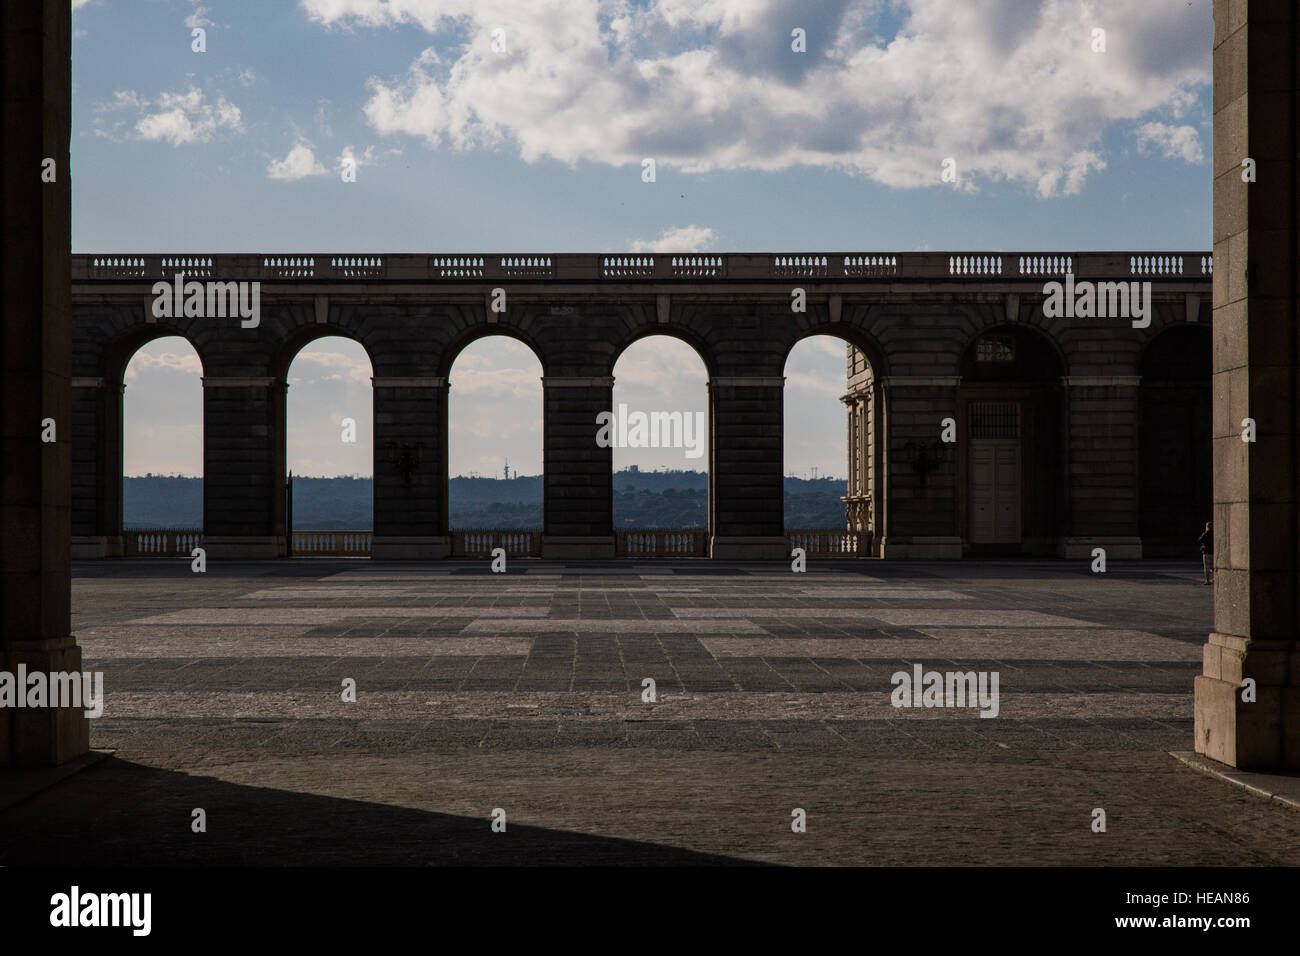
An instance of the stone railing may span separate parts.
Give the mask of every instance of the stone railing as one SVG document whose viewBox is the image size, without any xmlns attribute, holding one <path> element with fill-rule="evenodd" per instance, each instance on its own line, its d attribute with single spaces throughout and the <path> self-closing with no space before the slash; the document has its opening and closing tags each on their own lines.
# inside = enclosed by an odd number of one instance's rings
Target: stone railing
<svg viewBox="0 0 1300 956">
<path fill-rule="evenodd" d="M 202 529 L 128 529 L 123 531 L 124 541 L 124 555 L 131 557 L 191 557 L 193 549 L 202 546 L 203 534 Z"/>
<path fill-rule="evenodd" d="M 194 279 L 345 282 L 376 281 L 490 282 L 516 280 L 623 282 L 627 281 L 684 282 L 744 280 L 941 280 L 983 282 L 998 280 L 1050 281 L 1071 272 L 1080 278 L 1127 278 L 1151 281 L 1210 278 L 1213 257 L 1205 251 L 1180 252 L 1008 252 L 628 254 L 487 255 L 371 254 L 179 254 L 73 255 L 73 281 L 171 281 L 178 272 Z"/>
<path fill-rule="evenodd" d="M 679 558 L 708 557 L 708 532 L 701 530 L 628 529 L 615 531 L 617 556 L 644 558 L 666 557 Z"/>
<path fill-rule="evenodd" d="M 785 533 L 787 554 L 795 548 L 803 548 L 807 557 L 870 557 L 873 533 L 868 531 L 824 530 L 787 530 Z"/>
<path fill-rule="evenodd" d="M 508 557 L 540 557 L 542 532 L 535 530 L 453 530 L 451 534 L 452 542 L 451 556 L 455 558 L 489 558 L 495 548 L 502 548 Z"/>
<path fill-rule="evenodd" d="M 292 557 L 317 557 L 328 556 L 355 557 L 370 556 L 372 552 L 371 547 L 372 531 L 329 531 L 295 530 L 292 534 Z"/>
</svg>

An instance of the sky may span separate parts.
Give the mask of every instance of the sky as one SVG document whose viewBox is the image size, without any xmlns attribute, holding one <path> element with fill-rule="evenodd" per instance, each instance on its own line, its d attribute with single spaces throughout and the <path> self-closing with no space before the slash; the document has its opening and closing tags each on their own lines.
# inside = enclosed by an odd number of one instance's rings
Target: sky
<svg viewBox="0 0 1300 956">
<path fill-rule="evenodd" d="M 672 251 L 1207 250 L 1210 246 L 1210 95 L 1212 24 L 1209 0 L 619 0 L 208 0 L 74 0 L 72 181 L 75 253 L 527 253 Z M 540 472 L 540 421 L 522 421 L 513 403 L 541 400 L 535 358 L 494 338 L 465 351 L 452 374 L 452 473 Z M 369 367 L 360 348 L 331 338 L 308 346 L 290 371 L 290 463 L 296 473 L 369 474 Z M 196 360 L 185 344 L 169 338 L 144 347 L 127 374 L 126 473 L 199 473 L 202 418 L 181 392 L 198 389 Z M 834 394 L 845 376 L 843 346 L 807 339 L 787 364 L 787 421 L 801 424 L 787 443 L 787 472 L 844 475 L 844 416 Z M 676 343 L 657 338 L 638 342 L 615 371 L 647 410 L 682 410 L 686 398 L 703 409 L 704 369 Z M 679 455 L 676 462 L 619 453 L 615 464 L 698 468 Z M 359 422 L 357 446 L 339 440 L 344 416 Z M 655 160 L 655 182 L 642 181 L 644 160 Z"/>
</svg>

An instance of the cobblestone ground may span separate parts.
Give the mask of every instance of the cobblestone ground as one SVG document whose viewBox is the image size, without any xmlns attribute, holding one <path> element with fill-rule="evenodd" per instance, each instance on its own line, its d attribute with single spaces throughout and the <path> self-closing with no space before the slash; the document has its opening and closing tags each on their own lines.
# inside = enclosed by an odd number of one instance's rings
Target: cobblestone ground
<svg viewBox="0 0 1300 956">
<path fill-rule="evenodd" d="M 0 815 L 0 863 L 612 863 L 1300 865 L 1300 814 L 1198 773 L 1167 754 L 1192 749 L 1192 685 L 1212 616 L 1211 594 L 1193 565 L 1113 565 L 1105 576 L 1060 563 L 926 565 L 871 562 L 812 567 L 801 576 L 780 565 L 513 563 L 508 575 L 489 574 L 486 563 L 411 565 L 315 560 L 221 565 L 197 576 L 186 561 L 81 563 L 74 568 L 74 623 L 88 669 L 105 672 L 106 713 L 92 725 L 92 744 L 118 753 Z M 927 670 L 999 673 L 998 716 L 982 719 L 977 708 L 894 709 L 891 675 L 919 663 Z M 791 832 L 793 809 L 806 810 L 807 833 Z M 655 679 L 658 702 L 642 702 L 642 679 Z M 191 832 L 193 809 L 206 811 L 207 833 Z M 506 833 L 489 829 L 494 807 L 506 812 Z M 1094 807 L 1106 810 L 1106 833 L 1091 831 Z M 356 680 L 356 703 L 341 700 L 346 678 Z"/>
</svg>

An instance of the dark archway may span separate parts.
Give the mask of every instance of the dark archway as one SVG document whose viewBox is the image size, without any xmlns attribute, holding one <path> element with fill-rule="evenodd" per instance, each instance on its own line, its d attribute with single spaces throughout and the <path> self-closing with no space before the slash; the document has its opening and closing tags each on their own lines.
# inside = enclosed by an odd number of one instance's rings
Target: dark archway
<svg viewBox="0 0 1300 956">
<path fill-rule="evenodd" d="M 1056 554 L 1067 512 L 1064 453 L 1062 378 L 1065 366 L 1055 346 L 1039 332 L 1022 326 L 1003 325 L 984 331 L 968 346 L 961 360 L 956 449 L 959 517 L 964 549 L 973 554 Z"/>
<path fill-rule="evenodd" d="M 1139 459 L 1139 526 L 1144 556 L 1193 558 L 1196 554 L 1195 541 L 1212 511 L 1211 360 L 1212 344 L 1209 330 L 1198 326 L 1183 326 L 1161 332 L 1146 348 L 1141 359 Z"/>
</svg>

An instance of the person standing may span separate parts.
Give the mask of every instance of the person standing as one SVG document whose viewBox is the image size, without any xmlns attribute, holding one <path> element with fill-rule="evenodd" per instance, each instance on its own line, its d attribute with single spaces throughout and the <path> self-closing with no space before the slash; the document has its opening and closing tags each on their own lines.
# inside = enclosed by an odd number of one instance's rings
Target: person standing
<svg viewBox="0 0 1300 956">
<path fill-rule="evenodd" d="M 1203 585 L 1212 585 L 1213 553 L 1213 539 L 1211 523 L 1207 521 L 1203 532 L 1197 540 L 1202 554 L 1204 578 Z"/>
</svg>

